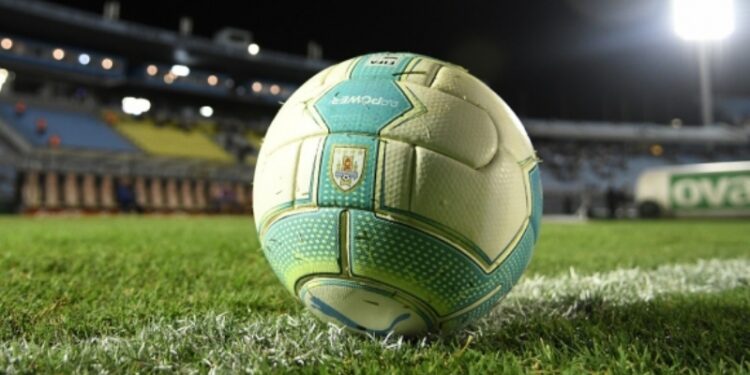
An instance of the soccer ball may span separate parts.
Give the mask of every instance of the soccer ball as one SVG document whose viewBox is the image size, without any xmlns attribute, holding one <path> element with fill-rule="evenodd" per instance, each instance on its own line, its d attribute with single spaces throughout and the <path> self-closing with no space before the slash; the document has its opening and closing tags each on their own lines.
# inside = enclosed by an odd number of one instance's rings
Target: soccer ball
<svg viewBox="0 0 750 375">
<path fill-rule="evenodd" d="M 531 143 L 516 115 L 493 91 L 462 68 L 427 57 L 406 53 L 376 53 L 355 58 L 325 69 L 303 84 L 284 104 L 270 126 L 259 155 L 254 182 L 254 215 L 264 254 L 283 285 L 318 318 L 353 330 L 381 335 L 391 332 L 406 335 L 451 331 L 481 317 L 512 288 L 528 264 L 539 233 L 542 196 L 537 160 Z"/>
</svg>

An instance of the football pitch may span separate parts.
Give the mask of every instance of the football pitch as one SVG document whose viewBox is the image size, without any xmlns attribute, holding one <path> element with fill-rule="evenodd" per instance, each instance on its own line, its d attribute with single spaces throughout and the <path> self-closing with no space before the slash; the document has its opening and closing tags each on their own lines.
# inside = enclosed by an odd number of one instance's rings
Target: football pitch
<svg viewBox="0 0 750 375">
<path fill-rule="evenodd" d="M 0 217 L 0 373 L 121 372 L 183 372 L 422 373 L 516 373 L 601 372 L 614 373 L 685 372 L 750 372 L 750 221 L 645 221 L 570 223 L 545 222 L 535 254 L 521 281 L 488 317 L 452 336 L 409 340 L 396 337 L 379 338 L 350 334 L 318 322 L 295 302 L 276 279 L 262 255 L 250 218 L 224 217 L 172 218 L 30 218 Z"/>
</svg>

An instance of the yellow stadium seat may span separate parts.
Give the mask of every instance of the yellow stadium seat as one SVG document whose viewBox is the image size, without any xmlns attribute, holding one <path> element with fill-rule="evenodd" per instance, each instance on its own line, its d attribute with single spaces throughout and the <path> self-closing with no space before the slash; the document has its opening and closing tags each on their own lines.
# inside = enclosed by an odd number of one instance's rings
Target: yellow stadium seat
<svg viewBox="0 0 750 375">
<path fill-rule="evenodd" d="M 234 161 L 232 156 L 215 143 L 202 130 L 195 130 L 185 131 L 172 126 L 157 127 L 152 121 L 121 121 L 114 127 L 122 134 L 143 150 L 152 155 L 202 159 L 230 163 Z"/>
<path fill-rule="evenodd" d="M 245 133 L 245 138 L 250 146 L 251 146 L 257 150 L 260 150 L 263 140 L 263 135 L 260 134 L 253 131 L 249 131 Z"/>
</svg>

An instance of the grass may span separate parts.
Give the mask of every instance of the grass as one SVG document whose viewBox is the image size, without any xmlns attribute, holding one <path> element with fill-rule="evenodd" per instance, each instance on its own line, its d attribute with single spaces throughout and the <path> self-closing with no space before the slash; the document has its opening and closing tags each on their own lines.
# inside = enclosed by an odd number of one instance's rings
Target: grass
<svg viewBox="0 0 750 375">
<path fill-rule="evenodd" d="M 281 287 L 262 256 L 249 218 L 28 218 L 0 217 L 0 372 L 238 372 L 295 371 L 304 373 L 461 372 L 472 373 L 555 372 L 750 372 L 750 221 L 597 222 L 585 224 L 545 223 L 537 250 L 521 284 L 488 318 L 453 336 L 410 341 L 392 337 L 384 339 L 349 334 L 314 321 Z"/>
</svg>

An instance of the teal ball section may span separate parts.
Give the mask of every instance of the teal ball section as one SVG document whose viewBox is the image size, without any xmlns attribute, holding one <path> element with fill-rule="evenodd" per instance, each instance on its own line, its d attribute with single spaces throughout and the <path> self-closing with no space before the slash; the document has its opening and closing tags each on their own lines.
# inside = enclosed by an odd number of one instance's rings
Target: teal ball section
<svg viewBox="0 0 750 375">
<path fill-rule="evenodd" d="M 306 112 L 320 125 L 321 132 L 274 144 L 293 144 L 318 139 L 317 148 L 306 157 L 295 156 L 287 167 L 270 165 L 256 171 L 256 189 L 281 194 L 284 186 L 265 189 L 269 184 L 287 180 L 266 176 L 289 169 L 294 171 L 292 199 L 276 203 L 256 216 L 263 251 L 273 270 L 286 288 L 320 319 L 354 331 L 382 335 L 392 333 L 415 336 L 431 332 L 451 332 L 485 315 L 517 282 L 530 260 L 539 233 L 542 208 L 542 191 L 536 159 L 520 160 L 512 165 L 525 163 L 523 174 L 511 183 L 524 184 L 526 193 L 520 197 L 508 197 L 527 201 L 524 225 L 511 244 L 496 258 L 487 255 L 466 235 L 420 214 L 387 206 L 384 192 L 388 189 L 385 155 L 387 142 L 401 142 L 416 151 L 417 145 L 385 136 L 383 130 L 411 116 L 418 116 L 435 110 L 430 103 L 421 103 L 402 81 L 407 73 L 429 69 L 427 62 L 450 69 L 448 64 L 417 55 L 384 53 L 364 56 L 349 62 L 345 77 L 313 97 L 303 99 Z M 264 147 L 261 151 L 260 164 L 277 150 Z M 313 165 L 309 177 L 301 178 L 298 172 L 305 165 Z M 311 193 L 299 198 L 295 192 L 301 186 Z M 253 200 L 276 198 L 256 195 Z"/>
</svg>

